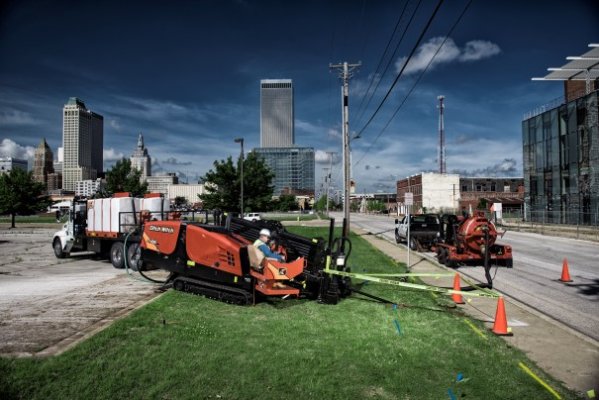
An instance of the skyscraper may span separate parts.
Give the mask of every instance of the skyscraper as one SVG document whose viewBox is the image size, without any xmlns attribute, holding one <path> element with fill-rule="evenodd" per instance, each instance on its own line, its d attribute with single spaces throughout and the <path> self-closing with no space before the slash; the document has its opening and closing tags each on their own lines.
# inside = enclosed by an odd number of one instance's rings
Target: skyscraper
<svg viewBox="0 0 599 400">
<path fill-rule="evenodd" d="M 45 185 L 48 190 L 48 175 L 54 172 L 53 161 L 53 154 L 44 137 L 37 148 L 36 148 L 34 156 L 33 175 L 34 180 L 41 183 Z"/>
<path fill-rule="evenodd" d="M 261 86 L 260 99 L 261 103 L 260 136 L 260 147 L 289 147 L 293 146 L 295 142 L 294 131 L 294 114 L 293 87 L 291 79 L 266 79 L 261 81 Z"/>
<path fill-rule="evenodd" d="M 87 109 L 83 101 L 75 97 L 71 97 L 63 109 L 63 143 L 64 153 L 63 176 L 63 190 L 74 191 L 76 182 L 81 180 L 96 179 L 103 170 L 103 117 Z"/>
<path fill-rule="evenodd" d="M 140 181 L 142 182 L 146 180 L 148 176 L 151 176 L 151 160 L 149 156 L 147 148 L 145 148 L 143 138 L 143 136 L 140 132 L 138 139 L 137 146 L 133 154 L 130 159 L 131 161 L 131 167 L 137 169 L 141 172 Z"/>
</svg>

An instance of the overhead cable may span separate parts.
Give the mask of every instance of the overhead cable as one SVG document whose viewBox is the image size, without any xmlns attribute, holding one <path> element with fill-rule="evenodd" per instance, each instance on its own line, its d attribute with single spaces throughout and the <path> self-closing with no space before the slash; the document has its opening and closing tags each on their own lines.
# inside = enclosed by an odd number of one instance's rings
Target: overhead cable
<svg viewBox="0 0 599 400">
<path fill-rule="evenodd" d="M 473 0 L 470 0 L 466 5 L 462 12 L 454 23 L 442 42 L 438 47 L 434 54 L 426 66 L 420 74 L 408 92 L 385 125 L 370 144 L 358 161 L 354 165 L 354 167 L 358 165 L 367 154 L 388 127 L 393 119 L 405 103 L 428 69 L 439 52 L 451 35 L 472 3 Z"/>
<path fill-rule="evenodd" d="M 356 124 L 360 124 L 365 113 L 381 82 L 384 77 L 400 46 L 422 2 L 422 0 L 420 0 L 414 10 L 410 19 L 403 32 L 401 37 L 396 45 L 392 55 L 389 58 L 384 70 L 380 75 L 375 86 L 374 90 L 370 92 L 382 64 L 384 60 L 390 45 L 394 37 L 409 3 L 409 1 L 406 2 L 389 40 L 381 57 L 374 73 L 372 76 L 368 89 L 362 97 L 358 108 Z M 367 103 L 362 107 L 366 98 L 368 97 Z"/>
<path fill-rule="evenodd" d="M 409 62 L 418 48 L 424 36 L 428 30 L 434 19 L 444 0 L 439 0 L 434 10 L 425 27 L 422 31 L 418 39 L 412 49 L 400 71 L 397 75 L 395 79 L 384 97 L 381 101 L 379 105 L 374 112 L 367 122 L 358 133 L 357 136 L 361 136 L 364 131 L 374 119 L 386 101 L 396 85 L 403 73 Z"/>
</svg>

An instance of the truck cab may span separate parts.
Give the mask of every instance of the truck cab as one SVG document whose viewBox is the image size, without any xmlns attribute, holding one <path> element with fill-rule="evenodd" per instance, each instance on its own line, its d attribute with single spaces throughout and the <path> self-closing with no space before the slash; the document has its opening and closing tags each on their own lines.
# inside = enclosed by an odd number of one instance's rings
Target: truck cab
<svg viewBox="0 0 599 400">
<path fill-rule="evenodd" d="M 417 250 L 424 249 L 429 250 L 436 242 L 439 235 L 440 226 L 438 214 L 421 214 L 419 215 L 407 215 L 400 219 L 395 219 L 395 238 L 397 243 L 407 242 L 408 238 L 408 226 L 409 230 L 410 241 L 409 245 L 412 250 Z"/>
</svg>

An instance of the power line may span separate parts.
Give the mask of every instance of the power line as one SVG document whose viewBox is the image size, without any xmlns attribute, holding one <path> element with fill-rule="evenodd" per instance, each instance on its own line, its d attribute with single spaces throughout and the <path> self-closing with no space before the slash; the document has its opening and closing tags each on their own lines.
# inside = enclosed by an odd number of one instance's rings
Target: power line
<svg viewBox="0 0 599 400">
<path fill-rule="evenodd" d="M 425 27 L 422 31 L 419 37 L 407 58 L 399 73 L 397 75 L 394 81 L 384 97 L 377 108 L 362 129 L 358 132 L 358 136 L 360 136 L 373 120 L 380 110 L 392 91 L 402 75 L 406 67 L 413 56 L 424 36 L 428 30 L 433 20 L 441 6 L 444 0 L 439 0 L 434 10 Z"/>
<path fill-rule="evenodd" d="M 470 0 L 466 5 L 461 13 L 450 29 L 442 42 L 438 47 L 436 51 L 433 55 L 426 66 L 415 81 L 411 88 L 390 118 L 385 125 L 370 144 L 362 156 L 354 165 L 354 167 L 358 165 L 367 154 L 377 141 L 382 134 L 383 134 L 411 94 L 432 63 L 435 58 L 463 17 L 470 6 L 474 0 Z"/>
<path fill-rule="evenodd" d="M 371 93 L 370 91 L 386 55 L 392 41 L 398 28 L 409 3 L 409 1 L 407 1 L 396 24 L 392 34 L 382 55 L 376 68 L 375 72 L 370 81 L 369 87 L 362 98 L 358 108 L 356 124 L 359 124 L 380 84 L 396 54 L 404 38 L 407 31 L 413 20 L 422 1 L 420 0 L 419 1 L 398 42 L 392 54 L 388 60 L 384 70 L 380 76 L 373 91 Z M 364 107 L 362 107 L 366 97 L 368 97 L 368 101 Z"/>
</svg>

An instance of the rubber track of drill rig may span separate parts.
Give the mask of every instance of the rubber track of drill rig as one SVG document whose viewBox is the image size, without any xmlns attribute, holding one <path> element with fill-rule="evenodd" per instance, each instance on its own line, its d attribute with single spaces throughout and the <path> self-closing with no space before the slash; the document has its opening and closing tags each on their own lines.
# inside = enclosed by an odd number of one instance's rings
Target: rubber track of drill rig
<svg viewBox="0 0 599 400">
<path fill-rule="evenodd" d="M 222 285 L 210 282 L 183 277 L 176 277 L 172 283 L 175 290 L 201 295 L 217 300 L 232 304 L 243 305 L 248 305 L 252 303 L 252 295 L 245 290 L 229 286 Z"/>
</svg>

